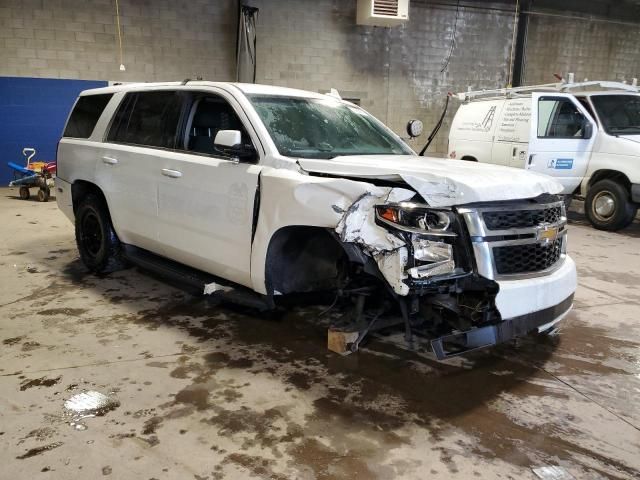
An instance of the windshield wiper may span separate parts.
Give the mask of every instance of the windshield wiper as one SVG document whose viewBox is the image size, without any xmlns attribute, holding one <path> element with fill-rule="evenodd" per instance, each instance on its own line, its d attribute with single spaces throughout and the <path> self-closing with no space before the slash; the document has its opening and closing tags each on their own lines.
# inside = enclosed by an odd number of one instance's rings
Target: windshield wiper
<svg viewBox="0 0 640 480">
<path fill-rule="evenodd" d="M 620 132 L 630 130 L 636 130 L 640 131 L 640 125 L 638 126 L 632 126 L 618 127 L 614 127 L 610 128 L 611 131 L 616 132 Z"/>
</svg>

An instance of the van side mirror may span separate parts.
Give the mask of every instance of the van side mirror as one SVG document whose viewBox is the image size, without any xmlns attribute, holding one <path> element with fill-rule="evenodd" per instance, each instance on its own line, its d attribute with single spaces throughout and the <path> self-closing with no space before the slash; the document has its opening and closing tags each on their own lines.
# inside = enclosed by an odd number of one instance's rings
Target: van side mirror
<svg viewBox="0 0 640 480">
<path fill-rule="evenodd" d="M 217 132 L 214 141 L 214 149 L 223 154 L 240 160 L 249 161 L 254 160 L 258 154 L 252 145 L 242 144 L 242 133 L 238 130 L 221 130 Z"/>
<path fill-rule="evenodd" d="M 583 134 L 582 138 L 585 139 L 590 139 L 593 135 L 593 125 L 589 120 L 585 119 L 583 127 Z"/>
</svg>

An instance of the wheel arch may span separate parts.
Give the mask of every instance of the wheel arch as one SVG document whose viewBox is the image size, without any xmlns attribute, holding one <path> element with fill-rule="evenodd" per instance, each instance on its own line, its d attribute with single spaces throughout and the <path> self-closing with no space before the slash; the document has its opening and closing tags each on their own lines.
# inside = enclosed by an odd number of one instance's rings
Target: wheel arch
<svg viewBox="0 0 640 480">
<path fill-rule="evenodd" d="M 337 288 L 344 273 L 341 268 L 342 262 L 348 261 L 349 257 L 342 243 L 330 229 L 323 227 L 299 225 L 281 227 L 271 236 L 267 250 L 265 261 L 265 287 L 268 294 L 284 294 L 298 292 L 307 292 Z"/>
<path fill-rule="evenodd" d="M 602 180 L 611 180 L 621 184 L 630 193 L 631 186 L 631 182 L 627 176 L 623 173 L 619 171 L 610 169 L 601 169 L 595 171 L 588 180 L 586 187 L 582 193 L 586 195 L 587 191 L 596 183 Z"/>
<path fill-rule="evenodd" d="M 106 198 L 99 186 L 91 182 L 83 180 L 75 180 L 71 186 L 72 200 L 73 210 L 75 214 L 79 205 L 86 196 L 90 194 L 94 194 L 100 197 L 108 209 Z"/>
</svg>

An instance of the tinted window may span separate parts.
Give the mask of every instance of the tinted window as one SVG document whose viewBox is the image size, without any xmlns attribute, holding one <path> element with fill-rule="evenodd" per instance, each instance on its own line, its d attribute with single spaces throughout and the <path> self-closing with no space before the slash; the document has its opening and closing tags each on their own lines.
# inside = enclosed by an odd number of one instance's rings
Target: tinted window
<svg viewBox="0 0 640 480">
<path fill-rule="evenodd" d="M 187 149 L 194 152 L 210 154 L 220 154 L 214 147 L 214 141 L 217 133 L 221 130 L 239 130 L 242 135 L 242 140 L 243 144 L 251 144 L 251 141 L 241 121 L 231 106 L 223 98 L 211 96 L 198 99 L 194 104 L 195 110 L 189 127 Z"/>
<path fill-rule="evenodd" d="M 182 96 L 178 92 L 168 91 L 159 91 L 155 92 L 128 93 L 120 106 L 106 140 L 114 142 L 165 148 L 174 148 L 176 141 L 182 108 Z"/>
<path fill-rule="evenodd" d="M 562 98 L 544 97 L 539 99 L 538 110 L 538 137 L 543 138 L 555 137 L 556 138 L 582 138 L 583 129 L 586 119 L 574 104 L 570 100 Z"/>
<path fill-rule="evenodd" d="M 63 134 L 64 137 L 83 138 L 88 138 L 92 135 L 93 130 L 106 106 L 112 97 L 112 94 L 102 94 L 98 95 L 88 95 L 79 97 L 71 114 L 68 121 Z"/>
</svg>

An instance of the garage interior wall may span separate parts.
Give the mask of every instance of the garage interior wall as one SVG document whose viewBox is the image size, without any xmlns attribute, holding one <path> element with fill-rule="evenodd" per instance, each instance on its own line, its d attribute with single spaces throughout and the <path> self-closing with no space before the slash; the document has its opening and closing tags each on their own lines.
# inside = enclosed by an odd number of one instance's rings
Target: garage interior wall
<svg viewBox="0 0 640 480">
<path fill-rule="evenodd" d="M 410 22 L 398 28 L 363 27 L 355 24 L 356 0 L 247 0 L 243 3 L 261 8 L 258 19 L 257 82 L 322 91 L 337 88 L 345 98 L 354 99 L 405 137 L 404 126 L 409 119 L 420 118 L 428 132 L 441 114 L 447 91 L 504 87 L 509 80 L 515 1 L 488 1 L 410 0 Z M 120 72 L 114 0 L 0 0 L 0 76 L 122 81 L 158 81 L 202 77 L 209 80 L 232 81 L 235 77 L 235 50 L 238 4 L 236 0 L 119 0 L 126 71 Z M 551 82 L 553 72 L 576 72 L 576 78 L 623 79 L 639 76 L 640 44 L 636 42 L 638 27 L 543 16 L 531 18 L 524 83 Z M 445 154 L 449 121 L 455 109 L 455 102 L 436 142 L 431 145 L 430 153 Z M 412 145 L 417 149 L 425 142 L 425 135 Z"/>
</svg>

